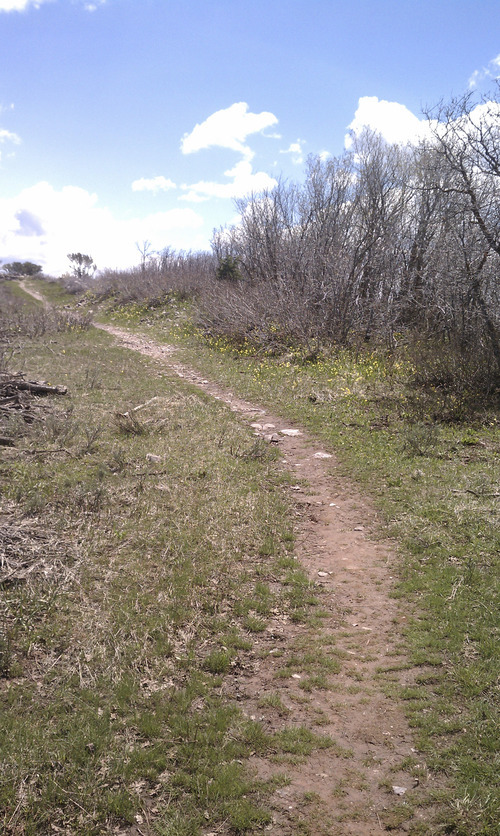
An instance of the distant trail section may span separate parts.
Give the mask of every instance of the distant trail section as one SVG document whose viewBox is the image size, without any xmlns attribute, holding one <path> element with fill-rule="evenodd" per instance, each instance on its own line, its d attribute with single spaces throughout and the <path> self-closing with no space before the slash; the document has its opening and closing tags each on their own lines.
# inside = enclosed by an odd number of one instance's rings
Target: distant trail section
<svg viewBox="0 0 500 836">
<path fill-rule="evenodd" d="M 18 283 L 22 290 L 26 293 L 31 296 L 42 304 L 45 309 L 51 307 L 50 304 L 43 295 L 34 289 L 27 286 L 26 282 L 24 280 L 20 280 Z"/>
<path fill-rule="evenodd" d="M 330 836 L 376 836 L 407 833 L 416 826 L 424 827 L 429 810 L 422 796 L 424 787 L 429 790 L 431 779 L 415 746 L 400 703 L 388 695 L 380 680 L 380 671 L 389 671 L 395 683 L 411 685 L 415 672 L 401 653 L 402 629 L 406 620 L 393 596 L 392 567 L 395 561 L 390 545 L 377 538 L 377 519 L 373 507 L 339 472 L 335 457 L 320 447 L 303 429 L 235 395 L 175 359 L 175 348 L 113 326 L 97 324 L 125 346 L 152 358 L 187 382 L 226 404 L 249 424 L 249 431 L 280 448 L 282 466 L 295 475 L 299 484 L 290 486 L 295 506 L 298 534 L 295 554 L 316 587 L 325 616 L 316 633 L 320 646 L 341 660 L 340 672 L 333 677 L 331 686 L 314 688 L 306 693 L 300 688 L 302 675 L 275 677 L 284 660 L 300 642 L 311 639 L 311 627 L 272 617 L 266 631 L 258 636 L 252 665 L 227 677 L 226 691 L 250 718 L 258 718 L 270 732 L 273 722 L 263 708 L 266 696 L 278 693 L 287 713 L 287 724 L 310 727 L 316 734 L 327 734 L 336 742 L 333 748 L 319 749 L 295 763 L 278 766 L 265 758 L 254 756 L 252 765 L 263 780 L 284 770 L 291 782 L 274 793 L 272 800 L 273 824 L 268 830 L 277 836 L 291 836 L 299 832 Z M 302 830 L 304 823 L 311 821 L 311 797 L 318 811 L 313 830 Z M 419 779 L 405 769 L 404 759 L 418 763 Z"/>
</svg>

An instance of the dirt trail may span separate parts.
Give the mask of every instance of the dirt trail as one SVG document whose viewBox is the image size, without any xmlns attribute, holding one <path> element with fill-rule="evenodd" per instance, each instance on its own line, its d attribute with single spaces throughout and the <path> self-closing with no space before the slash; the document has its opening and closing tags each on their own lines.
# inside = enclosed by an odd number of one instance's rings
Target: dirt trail
<svg viewBox="0 0 500 836">
<path fill-rule="evenodd" d="M 340 672 L 329 677 L 329 688 L 302 689 L 307 673 L 279 679 L 274 675 L 299 642 L 315 641 L 310 628 L 279 619 L 271 621 L 265 633 L 258 637 L 251 663 L 228 678 L 228 695 L 237 699 L 244 712 L 260 721 L 270 731 L 285 725 L 306 725 L 317 734 L 329 734 L 337 744 L 334 748 L 316 750 L 301 762 L 278 764 L 255 757 L 252 764 L 263 779 L 281 770 L 292 781 L 273 795 L 273 823 L 267 831 L 282 836 L 304 833 L 333 836 L 374 836 L 406 833 L 425 818 L 424 808 L 418 809 L 424 786 L 401 768 L 404 757 L 418 758 L 401 705 L 386 695 L 377 673 L 381 669 L 393 669 L 399 681 L 410 682 L 412 675 L 398 649 L 405 617 L 391 596 L 393 555 L 388 544 L 376 539 L 377 520 L 372 506 L 338 473 L 335 458 L 326 454 L 305 432 L 268 411 L 243 400 L 175 360 L 175 347 L 159 344 L 112 326 L 98 325 L 128 347 L 160 361 L 180 377 L 228 405 L 245 419 L 257 435 L 277 437 L 285 469 L 295 473 L 303 486 L 292 486 L 299 531 L 297 556 L 316 585 L 326 617 L 316 633 L 321 639 L 312 652 L 321 652 L 321 647 L 341 660 Z M 281 711 L 266 709 L 266 696 L 280 693 Z M 406 789 L 402 795 L 393 787 Z"/>
<path fill-rule="evenodd" d="M 44 296 L 33 288 L 28 287 L 25 280 L 19 280 L 18 284 L 22 289 L 26 293 L 31 296 L 38 301 L 41 302 L 44 308 L 47 309 L 51 307 L 50 304 Z"/>
</svg>

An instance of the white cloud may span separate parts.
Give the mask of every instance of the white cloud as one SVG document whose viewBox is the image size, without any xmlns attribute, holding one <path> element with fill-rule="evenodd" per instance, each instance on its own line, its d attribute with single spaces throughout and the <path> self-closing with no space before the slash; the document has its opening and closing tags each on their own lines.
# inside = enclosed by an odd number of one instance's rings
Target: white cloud
<svg viewBox="0 0 500 836">
<path fill-rule="evenodd" d="M 209 194 L 205 190 L 211 186 L 216 186 L 220 184 L 203 181 L 201 181 L 197 184 L 193 184 L 193 186 L 188 186 L 186 183 L 181 186 L 187 193 L 179 197 L 179 200 L 194 203 L 202 203 L 207 201 L 211 197 L 215 195 Z M 201 191 L 196 191 L 197 187 L 199 187 Z"/>
<path fill-rule="evenodd" d="M 10 12 L 15 11 L 20 12 L 28 10 L 30 8 L 38 9 L 43 3 L 55 1 L 53 0 L 0 0 L 0 12 Z M 108 0 L 84 0 L 83 4 L 84 10 L 91 12 L 96 11 L 99 7 L 105 4 Z"/>
<path fill-rule="evenodd" d="M 325 149 L 320 151 L 318 155 L 321 161 L 325 162 L 327 160 L 332 157 L 332 153 Z"/>
<path fill-rule="evenodd" d="M 15 144 L 20 144 L 21 140 L 18 135 L 5 129 L 0 129 L 0 142 L 4 142 L 9 141 Z"/>
<path fill-rule="evenodd" d="M 122 220 L 116 219 L 108 208 L 99 206 L 97 195 L 75 186 L 67 186 L 58 191 L 45 181 L 24 190 L 15 198 L 0 198 L 0 249 L 4 260 L 28 260 L 42 265 L 47 272 L 58 274 L 66 271 L 68 267 L 66 253 L 74 251 L 90 253 L 99 267 L 125 268 L 137 263 L 136 240 L 150 240 L 156 250 L 169 245 L 177 249 L 194 249 L 206 247 L 207 242 L 202 230 L 204 219 L 191 208 L 177 208 L 140 218 Z"/>
<path fill-rule="evenodd" d="M 248 103 L 238 102 L 225 109 L 217 111 L 183 137 L 181 141 L 181 150 L 185 155 L 204 149 L 219 147 L 238 152 L 244 158 L 223 173 L 225 177 L 230 178 L 229 182 L 201 181 L 190 185 L 184 184 L 180 187 L 186 192 L 178 199 L 199 204 L 212 198 L 232 199 L 274 187 L 277 181 L 264 172 L 253 172 L 251 162 L 255 154 L 245 141 L 250 134 L 260 133 L 267 138 L 280 138 L 278 134 L 267 135 L 263 134 L 264 129 L 276 124 L 278 120 L 274 114 L 265 111 L 257 114 L 249 112 Z"/>
<path fill-rule="evenodd" d="M 348 125 L 348 130 L 358 136 L 366 126 L 381 134 L 388 143 L 404 144 L 417 141 L 427 136 L 429 132 L 427 120 L 418 118 L 410 110 L 400 103 L 380 100 L 375 96 L 368 96 L 359 98 L 358 105 L 353 121 Z M 345 147 L 349 149 L 352 145 L 352 136 L 348 133 L 345 137 Z"/>
<path fill-rule="evenodd" d="M 488 62 L 487 66 L 482 67 L 480 70 L 476 69 L 469 78 L 469 84 L 468 82 L 469 89 L 474 89 L 485 80 L 496 79 L 500 78 L 500 54 Z"/>
<path fill-rule="evenodd" d="M 473 89 L 477 87 L 483 77 L 483 71 L 478 70 L 474 70 L 474 71 L 470 77 L 468 85 L 469 89 Z"/>
<path fill-rule="evenodd" d="M 168 179 L 163 176 L 157 176 L 153 178 L 143 178 L 133 181 L 132 186 L 132 191 L 149 191 L 156 195 L 160 191 L 168 191 L 176 188 L 176 184 L 172 180 Z"/>
<path fill-rule="evenodd" d="M 16 134 L 12 132 L 5 129 L 0 129 L 0 146 L 4 143 L 12 143 L 16 145 L 21 144 L 21 138 Z M 0 149 L 0 161 L 2 158 L 2 153 Z"/>
<path fill-rule="evenodd" d="M 181 149 L 184 154 L 193 153 L 200 150 L 215 147 L 227 148 L 243 154 L 246 160 L 251 160 L 255 154 L 244 142 L 249 135 L 262 132 L 266 128 L 276 124 L 278 120 L 274 114 L 265 111 L 258 114 L 249 112 L 249 105 L 243 101 L 234 104 L 227 108 L 215 112 L 200 124 L 197 124 L 191 132 L 184 135 L 181 142 Z"/>
<path fill-rule="evenodd" d="M 347 149 L 353 147 L 353 136 L 360 136 L 365 126 L 380 134 L 387 142 L 397 144 L 417 143 L 423 140 L 432 141 L 447 129 L 447 122 L 440 122 L 436 119 L 418 118 L 402 104 L 380 100 L 375 97 L 361 97 L 359 101 L 355 116 L 349 127 L 350 133 L 345 136 L 345 145 Z M 493 101 L 484 101 L 475 106 L 468 115 L 457 115 L 456 125 L 470 130 L 469 117 L 478 130 L 498 125 L 500 117 L 500 103 Z"/>
<path fill-rule="evenodd" d="M 86 2 L 84 3 L 84 7 L 86 11 L 93 12 L 97 10 L 100 6 L 104 5 L 107 1 L 108 0 L 94 0 L 94 2 Z"/>
<path fill-rule="evenodd" d="M 220 198 L 239 198 L 251 193 L 256 193 L 273 188 L 276 184 L 276 180 L 263 172 L 252 173 L 252 164 L 247 160 L 241 160 L 231 169 L 224 172 L 226 177 L 232 178 L 229 183 L 219 183 L 211 181 L 200 181 L 191 185 L 183 185 L 182 188 L 188 192 L 179 199 L 191 202 L 201 202 L 213 197 Z"/>
<path fill-rule="evenodd" d="M 489 131 L 493 128 L 497 136 L 500 123 L 500 103 L 495 101 L 485 101 L 476 105 L 470 113 L 470 119 L 477 137 L 484 130 Z M 458 118 L 456 124 L 460 126 L 462 122 L 467 131 L 471 128 L 469 123 L 466 116 Z"/>
<path fill-rule="evenodd" d="M 42 3 L 49 0 L 0 0 L 0 12 L 23 11 L 30 7 L 39 8 Z"/>
<path fill-rule="evenodd" d="M 280 154 L 290 154 L 292 159 L 293 163 L 298 165 L 303 163 L 303 146 L 305 145 L 305 141 L 297 138 L 296 142 L 291 143 L 288 149 L 280 150 Z"/>
</svg>

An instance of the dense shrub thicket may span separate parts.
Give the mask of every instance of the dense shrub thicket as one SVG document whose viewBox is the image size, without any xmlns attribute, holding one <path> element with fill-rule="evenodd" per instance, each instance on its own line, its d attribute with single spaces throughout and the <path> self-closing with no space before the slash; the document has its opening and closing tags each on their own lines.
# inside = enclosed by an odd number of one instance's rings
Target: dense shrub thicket
<svg viewBox="0 0 500 836">
<path fill-rule="evenodd" d="M 470 94 L 428 113 L 428 137 L 418 145 L 392 146 L 370 130 L 352 138 L 351 148 L 336 158 L 309 157 L 303 184 L 280 181 L 274 189 L 236 201 L 240 222 L 214 233 L 212 254 L 176 254 L 169 249 L 126 274 L 106 273 L 101 280 L 102 292 L 119 292 L 122 299 L 160 299 L 168 290 L 196 297 L 199 321 L 205 329 L 259 345 L 282 347 L 300 341 L 313 356 L 324 344 L 382 341 L 393 349 L 402 342 L 407 346 L 431 346 L 436 360 L 429 365 L 429 347 L 421 358 L 422 374 L 428 369 L 438 385 L 459 374 L 469 384 L 491 393 L 500 380 L 500 103 L 498 86 L 494 95 L 478 103 Z"/>
</svg>

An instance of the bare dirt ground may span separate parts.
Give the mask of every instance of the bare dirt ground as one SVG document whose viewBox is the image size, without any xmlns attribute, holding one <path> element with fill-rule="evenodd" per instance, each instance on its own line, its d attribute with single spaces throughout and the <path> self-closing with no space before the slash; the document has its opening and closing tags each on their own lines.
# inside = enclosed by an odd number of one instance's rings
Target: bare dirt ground
<svg viewBox="0 0 500 836">
<path fill-rule="evenodd" d="M 277 616 L 256 639 L 251 662 L 228 678 L 226 690 L 248 716 L 259 719 L 267 731 L 278 731 L 286 725 L 306 726 L 316 734 L 329 735 L 335 742 L 335 747 L 314 750 L 310 755 L 281 763 L 254 756 L 252 765 L 260 777 L 267 778 L 279 771 L 286 774 L 291 782 L 274 793 L 272 800 L 273 823 L 266 829 L 277 836 L 300 834 L 339 836 L 375 836 L 407 833 L 420 823 L 421 832 L 432 832 L 424 825 L 429 809 L 422 799 L 431 779 L 417 751 L 400 703 L 388 695 L 379 671 L 390 669 L 399 682 L 411 683 L 412 673 L 400 651 L 401 629 L 406 617 L 391 594 L 395 559 L 390 546 L 377 536 L 377 518 L 369 501 L 339 475 L 335 458 L 327 454 L 303 430 L 255 405 L 246 402 L 175 360 L 175 347 L 158 344 L 115 327 L 99 325 L 127 347 L 150 356 L 185 380 L 225 403 L 249 423 L 249 430 L 280 446 L 283 467 L 296 474 L 299 484 L 292 486 L 299 535 L 296 555 L 314 583 L 325 615 L 321 626 L 313 628 Z M 303 688 L 308 674 L 297 672 L 285 677 L 275 676 L 298 647 L 300 652 L 331 653 L 341 661 L 339 673 L 327 674 L 328 687 Z M 422 766 L 420 781 L 401 767 L 404 759 L 412 756 Z"/>
</svg>

